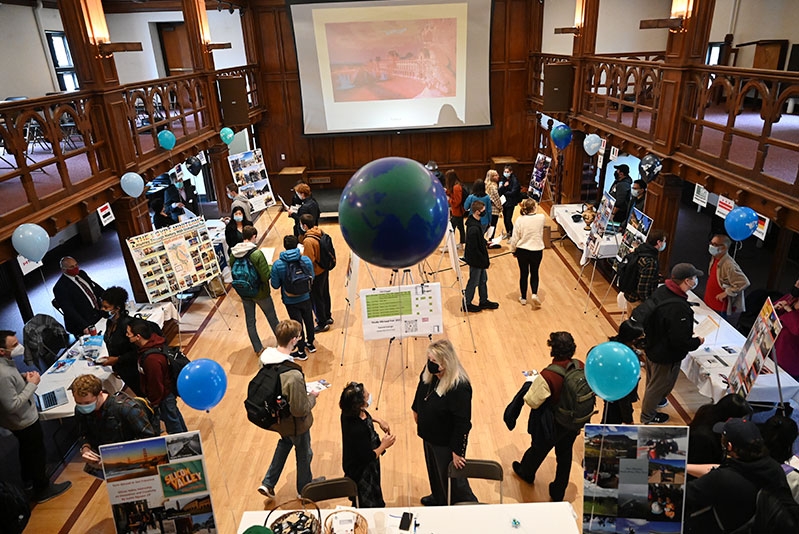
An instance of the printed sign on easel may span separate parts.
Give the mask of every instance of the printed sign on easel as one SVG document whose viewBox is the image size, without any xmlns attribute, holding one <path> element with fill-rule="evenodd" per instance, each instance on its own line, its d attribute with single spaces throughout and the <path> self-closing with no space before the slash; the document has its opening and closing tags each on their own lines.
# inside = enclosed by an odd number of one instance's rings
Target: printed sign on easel
<svg viewBox="0 0 799 534">
<path fill-rule="evenodd" d="M 635 207 L 631 213 L 616 256 L 617 262 L 621 262 L 627 254 L 631 252 L 642 243 L 646 241 L 647 237 L 652 225 L 653 219 L 648 216 Z"/>
<path fill-rule="evenodd" d="M 365 289 L 360 292 L 364 340 L 399 338 L 442 334 L 443 330 L 443 319 L 441 301 L 441 287 L 439 283 L 422 284 Z"/>
<path fill-rule="evenodd" d="M 745 397 L 749 394 L 754 383 L 760 373 L 767 373 L 771 371 L 763 365 L 775 343 L 776 338 L 782 330 L 782 325 L 774 309 L 771 299 L 767 298 L 750 331 L 732 370 L 727 378 L 729 393 L 738 393 Z"/>
<path fill-rule="evenodd" d="M 228 156 L 229 164 L 239 193 L 245 195 L 249 200 L 254 213 L 276 204 L 269 179 L 260 149 L 256 149 Z"/>
<path fill-rule="evenodd" d="M 527 195 L 539 201 L 543 199 L 544 188 L 547 182 L 547 178 L 552 161 L 552 158 L 548 157 L 541 153 L 537 154 L 537 155 Z"/>
<path fill-rule="evenodd" d="M 604 192 L 594 221 L 591 223 L 590 232 L 584 248 L 584 257 L 597 257 L 599 253 L 599 248 L 611 219 L 613 209 L 615 204 L 615 200 L 608 192 Z"/>
</svg>

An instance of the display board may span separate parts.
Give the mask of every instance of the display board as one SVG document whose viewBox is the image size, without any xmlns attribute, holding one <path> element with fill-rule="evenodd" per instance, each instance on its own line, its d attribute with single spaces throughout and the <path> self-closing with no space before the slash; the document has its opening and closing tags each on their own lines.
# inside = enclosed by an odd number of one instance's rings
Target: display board
<svg viewBox="0 0 799 534">
<path fill-rule="evenodd" d="M 681 533 L 685 496 L 688 441 L 688 427 L 612 425 L 585 425 L 583 533 Z"/>
<path fill-rule="evenodd" d="M 194 218 L 157 230 L 127 239 L 127 243 L 150 302 L 159 302 L 193 287 L 200 285 L 220 273 L 220 269 L 204 218 Z"/>
<path fill-rule="evenodd" d="M 598 257 L 601 243 L 609 227 L 613 209 L 615 204 L 615 200 L 608 192 L 604 192 L 602 200 L 597 210 L 596 216 L 591 224 L 589 234 L 583 252 L 583 257 L 580 264 L 586 263 L 589 258 L 594 258 Z"/>
<path fill-rule="evenodd" d="M 771 371 L 764 366 L 764 362 L 773 348 L 776 338 L 782 330 L 782 325 L 774 309 L 771 299 L 767 298 L 756 319 L 739 354 L 734 367 L 727 378 L 728 388 L 729 393 L 738 393 L 746 397 L 760 372 L 767 373 Z"/>
<path fill-rule="evenodd" d="M 254 213 L 276 204 L 269 179 L 263 159 L 261 148 L 228 156 L 228 161 L 239 193 L 245 195 L 249 200 Z"/>
<path fill-rule="evenodd" d="M 439 283 L 365 289 L 360 292 L 364 340 L 385 339 L 395 337 L 405 337 L 435 335 L 443 333 L 443 321 L 441 301 L 441 288 Z"/>
<path fill-rule="evenodd" d="M 616 257 L 618 263 L 628 254 L 647 239 L 650 230 L 652 225 L 653 219 L 648 216 L 636 208 L 633 208 L 627 223 Z"/>
<path fill-rule="evenodd" d="M 546 183 L 550 167 L 552 162 L 552 158 L 548 157 L 544 154 L 538 152 L 536 159 L 530 182 L 528 189 L 528 196 L 539 201 L 543 199 L 543 193 Z"/>
<path fill-rule="evenodd" d="M 141 533 L 217 532 L 200 434 L 196 431 L 147 439 L 100 446 L 100 454 L 117 534 Z"/>
</svg>

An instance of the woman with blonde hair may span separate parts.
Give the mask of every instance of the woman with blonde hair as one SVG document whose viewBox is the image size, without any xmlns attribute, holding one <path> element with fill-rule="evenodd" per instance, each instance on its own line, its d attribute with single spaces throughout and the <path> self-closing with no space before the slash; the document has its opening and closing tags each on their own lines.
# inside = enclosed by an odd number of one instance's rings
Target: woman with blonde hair
<svg viewBox="0 0 799 534">
<path fill-rule="evenodd" d="M 422 498 L 421 503 L 425 506 L 447 505 L 447 488 L 448 468 L 450 461 L 459 469 L 464 467 L 468 435 L 471 428 L 471 410 L 472 390 L 468 375 L 460 363 L 452 343 L 448 340 L 440 340 L 430 344 L 427 350 L 427 363 L 421 374 L 412 406 L 418 434 L 423 440 L 428 477 L 432 493 Z M 452 503 L 477 501 L 471 489 L 467 479 L 453 479 L 451 483 Z"/>
<path fill-rule="evenodd" d="M 522 305 L 526 305 L 527 288 L 529 275 L 529 282 L 532 293 L 531 300 L 535 309 L 540 308 L 541 302 L 537 294 L 539 285 L 539 268 L 542 258 L 544 246 L 543 236 L 545 221 L 545 215 L 537 212 L 537 201 L 528 198 L 521 202 L 521 216 L 517 218 L 509 244 L 511 252 L 517 259 L 520 272 L 520 296 L 519 300 Z"/>
<path fill-rule="evenodd" d="M 490 236 L 489 235 L 489 240 L 493 239 L 496 233 L 499 217 L 502 212 L 502 205 L 498 188 L 499 180 L 499 174 L 493 169 L 488 171 L 485 180 L 486 190 L 491 202 L 491 216 L 489 224 L 489 228 L 494 228 Z M 500 248 L 500 245 L 493 245 L 489 244 L 489 248 Z"/>
</svg>

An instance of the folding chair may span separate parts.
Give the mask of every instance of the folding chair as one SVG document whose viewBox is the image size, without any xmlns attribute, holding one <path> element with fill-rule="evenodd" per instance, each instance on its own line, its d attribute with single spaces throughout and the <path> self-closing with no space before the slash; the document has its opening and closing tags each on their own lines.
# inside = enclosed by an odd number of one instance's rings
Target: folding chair
<svg viewBox="0 0 799 534">
<path fill-rule="evenodd" d="M 348 497 L 354 499 L 356 509 L 359 505 L 358 500 L 358 490 L 356 482 L 347 477 L 341 477 L 315 482 L 311 482 L 303 487 L 301 495 L 304 499 L 309 499 L 317 503 L 321 501 L 332 499 Z"/>
<path fill-rule="evenodd" d="M 503 500 L 502 484 L 504 479 L 504 474 L 502 466 L 496 461 L 489 460 L 467 459 L 466 464 L 462 469 L 457 469 L 451 461 L 448 467 L 447 494 L 447 501 L 451 506 L 451 479 L 456 478 L 460 479 L 465 478 L 474 478 L 499 481 L 500 499 L 501 504 Z"/>
</svg>

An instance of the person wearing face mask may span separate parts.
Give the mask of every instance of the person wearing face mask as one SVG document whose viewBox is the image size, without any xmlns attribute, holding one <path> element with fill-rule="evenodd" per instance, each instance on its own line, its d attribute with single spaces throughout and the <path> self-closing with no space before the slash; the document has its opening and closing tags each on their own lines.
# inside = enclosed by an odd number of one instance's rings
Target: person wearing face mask
<svg viewBox="0 0 799 534">
<path fill-rule="evenodd" d="M 227 197 L 232 201 L 231 208 L 232 212 L 237 206 L 242 208 L 245 220 L 253 221 L 252 206 L 248 198 L 244 195 L 238 192 L 238 186 L 234 183 L 230 183 L 226 185 L 226 191 Z"/>
<path fill-rule="evenodd" d="M 310 187 L 304 183 L 300 183 L 294 187 L 294 193 L 300 200 L 301 204 L 296 207 L 296 211 L 293 211 L 296 206 L 292 204 L 289 216 L 295 219 L 294 232 L 294 236 L 298 237 L 302 234 L 302 230 L 300 222 L 300 217 L 306 213 L 312 215 L 314 220 L 314 225 L 318 224 L 319 219 L 321 212 L 318 204 L 316 200 L 312 195 Z"/>
<path fill-rule="evenodd" d="M 69 387 L 73 394 L 76 404 L 75 414 L 82 438 L 82 444 L 80 448 L 81 456 L 89 466 L 97 469 L 102 468 L 98 448 L 102 445 L 155 437 L 160 434 L 160 428 L 155 428 L 143 406 L 122 392 L 113 395 L 102 389 L 102 382 L 98 377 L 88 374 L 77 376 Z"/>
<path fill-rule="evenodd" d="M 625 164 L 615 165 L 614 177 L 614 181 L 609 190 L 609 194 L 615 199 L 615 203 L 612 213 L 612 222 L 623 223 L 626 219 L 630 210 L 632 180 L 629 175 L 629 166 Z"/>
<path fill-rule="evenodd" d="M 641 424 L 664 423 L 670 419 L 668 414 L 657 411 L 658 404 L 671 392 L 679 375 L 681 362 L 689 352 L 695 350 L 704 343 L 704 338 L 693 335 L 694 313 L 687 299 L 687 292 L 695 288 L 698 283 L 698 277 L 705 274 L 689 263 L 679 263 L 673 267 L 670 277 L 664 284 L 656 289 L 649 300 L 654 300 L 656 306 L 644 323 L 645 334 L 646 370 L 646 388 L 641 407 Z"/>
<path fill-rule="evenodd" d="M 633 416 L 633 403 L 639 400 L 637 383 L 632 391 L 621 399 L 612 402 L 604 401 L 604 410 L 602 418 L 602 424 L 624 424 L 631 425 L 635 424 Z M 627 319 L 620 324 L 618 334 L 609 338 L 609 341 L 621 343 L 625 345 L 635 352 L 641 362 L 644 363 L 644 356 L 641 349 L 644 339 L 644 330 L 640 325 L 631 319 Z"/>
<path fill-rule="evenodd" d="M 35 500 L 40 503 L 45 502 L 62 494 L 71 487 L 71 482 L 51 483 L 46 473 L 46 461 L 47 457 L 42 430 L 34 397 L 40 378 L 39 373 L 34 371 L 20 374 L 12 358 L 23 354 L 24 350 L 13 331 L 0 330 L 0 426 L 10 431 L 17 439 L 19 443 L 18 451 L 22 478 L 25 483 L 32 485 Z"/>
<path fill-rule="evenodd" d="M 503 176 L 500 180 L 499 185 L 499 195 L 505 197 L 505 201 L 501 209 L 505 226 L 506 236 L 508 239 L 513 233 L 513 216 L 515 208 L 521 200 L 521 189 L 519 181 L 514 172 L 512 166 L 506 165 L 503 172 Z"/>
<path fill-rule="evenodd" d="M 629 260 L 637 262 L 637 281 L 634 282 L 636 290 L 624 292 L 624 297 L 630 305 L 629 314 L 637 307 L 651 296 L 659 285 L 661 279 L 658 255 L 665 250 L 667 243 L 667 237 L 664 231 L 657 229 L 652 229 L 648 235 L 646 241 L 637 246 L 630 254 L 635 256 Z"/>
<path fill-rule="evenodd" d="M 154 229 L 161 229 L 172 225 L 176 223 L 167 212 L 165 208 L 163 198 L 157 197 L 150 202 L 150 208 L 153 212 L 153 220 L 152 220 Z"/>
<path fill-rule="evenodd" d="M 177 179 L 173 173 L 172 183 L 164 190 L 164 202 L 167 211 L 174 221 L 182 221 L 181 217 L 188 216 L 194 216 L 198 215 L 196 190 L 189 180 L 185 181 L 181 179 Z"/>
<path fill-rule="evenodd" d="M 744 301 L 744 291 L 751 283 L 735 260 L 728 253 L 733 241 L 726 235 L 716 234 L 712 238 L 708 247 L 708 251 L 711 256 L 708 278 L 703 299 L 706 304 L 724 318 L 737 314 L 745 310 Z"/>
<path fill-rule="evenodd" d="M 73 334 L 76 338 L 88 333 L 90 327 L 94 326 L 102 316 L 100 311 L 101 301 L 104 289 L 93 281 L 85 271 L 81 270 L 76 260 L 69 255 L 60 260 L 61 276 L 53 287 L 54 297 L 63 313 L 66 330 Z"/>
<path fill-rule="evenodd" d="M 244 241 L 243 234 L 244 227 L 253 225 L 252 221 L 247 217 L 244 209 L 239 206 L 235 206 L 232 210 L 230 219 L 226 225 L 225 230 L 225 238 L 229 249 L 231 249 Z"/>
<path fill-rule="evenodd" d="M 774 348 L 779 366 L 799 381 L 799 278 L 789 292 L 774 303 L 774 308 L 782 324 L 782 330 L 776 339 Z"/>
<path fill-rule="evenodd" d="M 111 286 L 103 294 L 101 307 L 103 312 L 107 317 L 103 338 L 107 348 L 109 356 L 102 364 L 112 366 L 114 371 L 125 383 L 135 396 L 143 396 L 139 380 L 140 376 L 137 364 L 137 348 L 127 337 L 127 327 L 131 319 L 126 308 L 128 297 L 127 291 L 121 287 Z"/>
<path fill-rule="evenodd" d="M 472 186 L 471 192 L 464 203 L 464 208 L 467 213 L 473 212 L 472 205 L 475 201 L 480 201 L 485 209 L 481 213 L 479 220 L 482 228 L 482 232 L 484 235 L 490 224 L 492 214 L 491 205 L 491 200 L 486 191 L 485 182 L 481 179 L 477 179 Z"/>
<path fill-rule="evenodd" d="M 634 209 L 637 209 L 643 213 L 644 209 L 648 184 L 647 182 L 641 179 L 637 179 L 632 183 L 631 190 L 631 201 L 629 211 L 630 215 Z"/>
<path fill-rule="evenodd" d="M 412 406 L 418 436 L 423 440 L 425 460 L 431 494 L 420 499 L 423 506 L 447 506 L 447 490 L 448 468 L 451 461 L 457 470 L 465 467 L 468 436 L 472 426 L 471 415 L 472 389 L 468 375 L 462 366 L 451 342 L 444 339 L 431 343 L 427 350 L 427 363 L 420 376 Z M 451 480 L 451 504 L 462 502 L 478 502 L 466 478 L 457 478 Z"/>
<path fill-rule="evenodd" d="M 385 507 L 381 486 L 380 457 L 389 448 L 394 445 L 396 438 L 390 431 L 389 423 L 372 416 L 367 410 L 372 404 L 372 397 L 362 383 L 350 382 L 344 389 L 340 397 L 342 441 L 342 463 L 344 474 L 358 484 L 358 506 L 365 508 Z M 385 434 L 381 440 L 375 429 L 375 422 Z"/>
<path fill-rule="evenodd" d="M 488 300 L 487 279 L 487 270 L 490 264 L 484 233 L 480 220 L 486 211 L 486 206 L 481 200 L 475 200 L 471 205 L 471 215 L 466 223 L 466 243 L 464 260 L 469 267 L 469 278 L 464 292 L 463 311 L 478 312 L 484 309 L 497 309 L 500 304 Z M 478 291 L 479 299 L 478 305 L 471 304 L 476 290 Z"/>
</svg>

